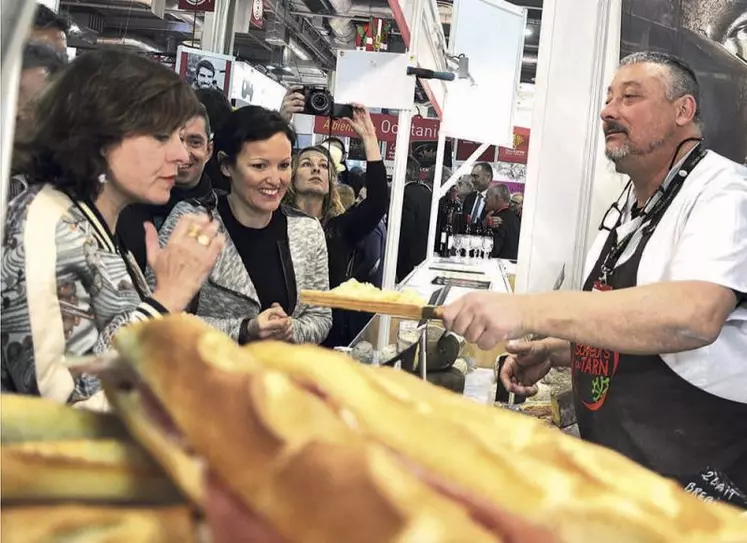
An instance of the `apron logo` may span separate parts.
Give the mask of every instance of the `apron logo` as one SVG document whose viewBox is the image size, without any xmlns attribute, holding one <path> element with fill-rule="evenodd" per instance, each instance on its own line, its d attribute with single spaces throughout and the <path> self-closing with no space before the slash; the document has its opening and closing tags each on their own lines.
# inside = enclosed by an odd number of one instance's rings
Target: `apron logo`
<svg viewBox="0 0 747 543">
<path fill-rule="evenodd" d="M 598 411 L 605 403 L 612 379 L 616 372 L 619 361 L 619 353 L 608 350 L 578 344 L 574 346 L 573 357 L 573 371 L 574 387 L 579 395 L 584 406 L 591 411 Z"/>
</svg>

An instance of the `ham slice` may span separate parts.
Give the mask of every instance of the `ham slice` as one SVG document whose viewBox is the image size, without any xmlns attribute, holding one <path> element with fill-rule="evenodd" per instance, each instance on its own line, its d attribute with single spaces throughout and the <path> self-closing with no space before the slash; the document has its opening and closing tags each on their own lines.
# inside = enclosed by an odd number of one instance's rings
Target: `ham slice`
<svg viewBox="0 0 747 543">
<path fill-rule="evenodd" d="M 211 530 L 213 543 L 286 543 L 284 539 L 271 524 L 235 497 L 209 470 L 206 479 L 207 490 L 204 511 L 207 522 Z"/>
</svg>

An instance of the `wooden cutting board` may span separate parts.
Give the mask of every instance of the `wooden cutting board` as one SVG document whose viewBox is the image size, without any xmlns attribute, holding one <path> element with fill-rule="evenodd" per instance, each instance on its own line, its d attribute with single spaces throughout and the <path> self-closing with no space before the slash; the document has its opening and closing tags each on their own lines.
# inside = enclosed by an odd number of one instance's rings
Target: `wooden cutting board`
<svg viewBox="0 0 747 543">
<path fill-rule="evenodd" d="M 300 294 L 301 303 L 315 306 L 363 312 L 376 313 L 416 320 L 425 319 L 438 320 L 442 319 L 442 307 L 373 300 L 357 297 L 344 296 L 328 291 L 320 291 L 302 290 Z"/>
</svg>

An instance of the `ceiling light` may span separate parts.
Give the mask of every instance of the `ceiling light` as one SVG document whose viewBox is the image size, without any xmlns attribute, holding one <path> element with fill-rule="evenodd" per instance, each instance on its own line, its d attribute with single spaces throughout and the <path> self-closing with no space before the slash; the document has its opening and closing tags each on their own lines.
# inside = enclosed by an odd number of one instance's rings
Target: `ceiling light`
<svg viewBox="0 0 747 543">
<path fill-rule="evenodd" d="M 530 27 L 526 27 L 525 30 L 524 35 L 525 33 L 525 37 L 530 37 L 532 36 L 534 32 L 532 28 Z"/>
<path fill-rule="evenodd" d="M 267 70 L 272 71 L 273 71 L 277 68 L 273 65 L 271 64 L 267 64 L 269 65 L 266 65 Z"/>
<path fill-rule="evenodd" d="M 293 69 L 289 66 L 284 66 L 283 69 L 286 73 L 293 73 Z"/>
</svg>

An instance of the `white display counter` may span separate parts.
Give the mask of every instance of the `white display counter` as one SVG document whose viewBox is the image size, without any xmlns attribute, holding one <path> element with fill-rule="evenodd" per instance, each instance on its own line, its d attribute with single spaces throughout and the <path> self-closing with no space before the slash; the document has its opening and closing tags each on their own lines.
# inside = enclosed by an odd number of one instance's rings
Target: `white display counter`
<svg viewBox="0 0 747 543">
<path fill-rule="evenodd" d="M 503 293 L 508 293 L 512 290 L 507 276 L 514 265 L 509 261 L 497 259 L 471 259 L 434 257 L 415 268 L 399 285 L 399 289 L 411 289 L 416 291 L 424 298 L 428 300 L 433 292 L 449 283 L 451 287 L 445 303 L 449 303 L 470 292 L 477 290 L 486 290 Z"/>
<path fill-rule="evenodd" d="M 482 290 L 507 294 L 511 292 L 509 276 L 515 269 L 515 263 L 496 259 L 480 260 L 474 259 L 467 261 L 461 258 L 445 258 L 435 257 L 418 266 L 398 285 L 398 289 L 412 289 L 428 302 L 434 292 L 446 286 L 450 286 L 446 299 L 443 303 L 447 304 L 468 293 Z M 364 363 L 382 364 L 417 341 L 417 321 L 376 314 L 368 323 L 349 346 L 353 357 Z M 496 357 L 503 353 L 505 345 L 501 344 L 489 351 L 480 350 L 476 345 L 465 344 L 458 357 L 464 359 L 463 370 L 469 366 L 464 393 L 478 401 L 486 402 Z M 443 329 L 442 323 L 434 322 L 428 324 L 437 338 Z"/>
</svg>

